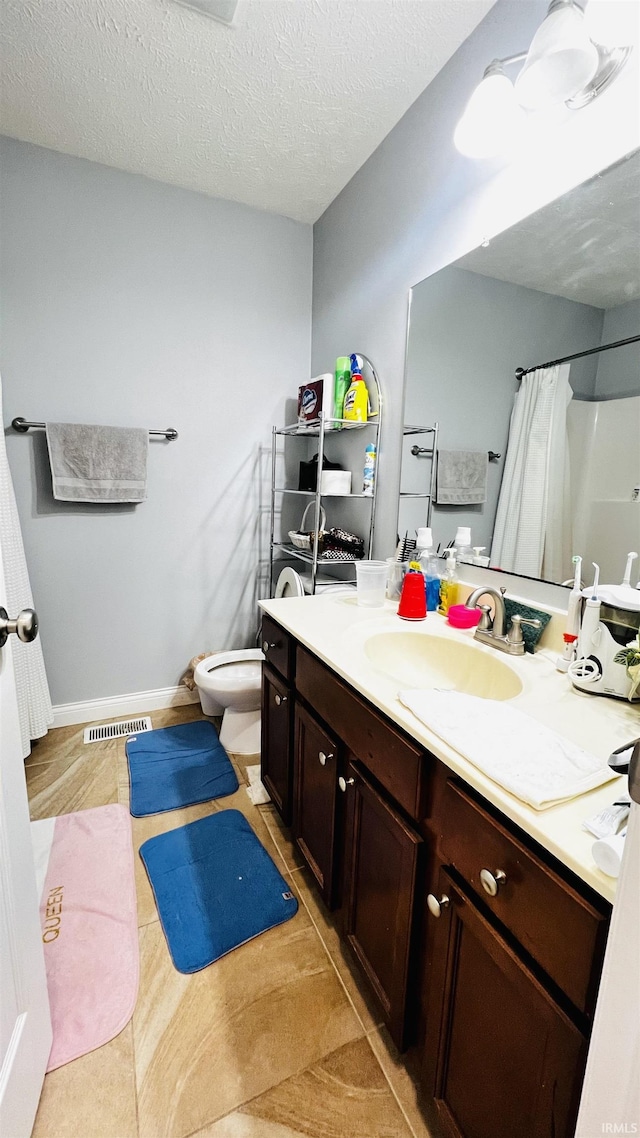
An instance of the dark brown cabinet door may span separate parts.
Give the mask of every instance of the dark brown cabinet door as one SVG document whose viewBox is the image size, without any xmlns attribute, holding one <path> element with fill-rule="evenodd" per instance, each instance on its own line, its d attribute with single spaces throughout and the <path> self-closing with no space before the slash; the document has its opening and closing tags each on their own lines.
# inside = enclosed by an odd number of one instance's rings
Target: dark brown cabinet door
<svg viewBox="0 0 640 1138">
<path fill-rule="evenodd" d="M 430 961 L 427 1036 L 424 1067 L 428 1093 L 433 1094 L 445 1134 L 458 1138 L 568 1138 L 573 1134 L 586 1050 L 585 1039 L 511 947 L 443 870 L 433 900 L 443 901 L 439 918 L 429 912 Z"/>
<path fill-rule="evenodd" d="M 265 667 L 263 671 L 262 690 L 261 745 L 261 778 L 284 822 L 290 825 L 292 812 L 293 748 L 293 697 L 290 689 L 278 676 Z"/>
<path fill-rule="evenodd" d="M 373 988 L 384 1012 L 394 1042 L 402 1049 L 406 1042 L 406 1009 L 411 960 L 410 953 L 416 886 L 422 840 L 369 781 L 356 764 L 349 762 L 345 790 L 347 805 L 345 843 L 345 935 Z"/>
<path fill-rule="evenodd" d="M 336 899 L 337 827 L 337 780 L 338 744 L 301 705 L 297 703 L 295 711 L 295 792 L 293 818 L 293 833 L 299 847 L 319 886 L 323 899 L 329 908 L 334 908 Z"/>
</svg>

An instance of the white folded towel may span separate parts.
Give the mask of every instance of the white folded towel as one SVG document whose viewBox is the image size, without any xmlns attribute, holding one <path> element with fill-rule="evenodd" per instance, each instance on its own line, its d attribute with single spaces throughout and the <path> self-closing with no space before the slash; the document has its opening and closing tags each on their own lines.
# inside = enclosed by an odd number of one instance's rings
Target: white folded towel
<svg viewBox="0 0 640 1138">
<path fill-rule="evenodd" d="M 488 700 L 458 692 L 427 689 L 400 692 L 398 698 L 431 730 L 492 779 L 536 810 L 543 810 L 562 801 L 573 798 L 616 777 L 606 760 L 600 759 L 506 703 Z"/>
</svg>

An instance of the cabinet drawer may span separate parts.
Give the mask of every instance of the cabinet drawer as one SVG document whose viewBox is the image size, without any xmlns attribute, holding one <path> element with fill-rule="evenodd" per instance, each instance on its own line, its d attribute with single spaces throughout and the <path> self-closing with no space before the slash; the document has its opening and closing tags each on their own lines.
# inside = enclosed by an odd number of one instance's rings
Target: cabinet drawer
<svg viewBox="0 0 640 1138">
<path fill-rule="evenodd" d="M 262 616 L 262 629 L 260 646 L 270 667 L 275 669 L 287 680 L 292 680 L 294 673 L 294 664 L 295 642 L 284 630 L 267 615 Z"/>
<path fill-rule="evenodd" d="M 347 747 L 401 806 L 417 821 L 422 817 L 426 759 L 422 751 L 406 739 L 311 654 L 304 649 L 298 647 L 296 684 L 298 692 L 306 699 Z"/>
<path fill-rule="evenodd" d="M 444 861 L 452 865 L 482 898 L 492 911 L 581 1011 L 592 1012 L 608 922 L 605 906 L 599 911 L 484 809 L 454 781 L 449 780 L 446 787 L 440 845 Z M 485 886 L 494 887 L 491 878 L 483 885 L 482 870 L 489 872 L 497 882 L 497 892 L 492 896 Z"/>
</svg>

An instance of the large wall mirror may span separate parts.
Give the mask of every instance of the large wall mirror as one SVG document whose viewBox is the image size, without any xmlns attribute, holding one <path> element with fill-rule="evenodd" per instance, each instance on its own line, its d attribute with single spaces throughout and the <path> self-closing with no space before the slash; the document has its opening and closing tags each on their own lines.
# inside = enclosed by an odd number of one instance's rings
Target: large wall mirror
<svg viewBox="0 0 640 1138">
<path fill-rule="evenodd" d="M 601 581 L 621 581 L 628 551 L 640 551 L 640 150 L 415 286 L 411 295 L 405 386 L 405 424 L 439 427 L 440 475 L 429 517 L 436 546 L 450 545 L 458 526 L 470 526 L 472 546 L 483 547 L 491 567 L 561 584 L 572 576 L 572 554 L 581 554 L 590 577 L 592 560 L 601 566 Z M 431 467 L 429 435 L 404 437 L 398 528 L 401 535 L 427 523 L 428 498 Z M 606 350 L 592 351 L 634 337 L 634 342 Z M 450 464 L 447 487 L 444 462 Z M 528 373 L 516 380 L 517 368 Z"/>
</svg>

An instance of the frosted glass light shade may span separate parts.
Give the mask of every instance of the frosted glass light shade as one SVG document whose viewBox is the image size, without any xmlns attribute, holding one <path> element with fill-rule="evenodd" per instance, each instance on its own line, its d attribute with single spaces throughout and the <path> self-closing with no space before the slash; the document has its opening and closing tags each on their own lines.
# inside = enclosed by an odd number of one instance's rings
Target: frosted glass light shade
<svg viewBox="0 0 640 1138">
<path fill-rule="evenodd" d="M 550 12 L 535 34 L 524 65 L 515 82 L 515 93 L 520 104 L 530 110 L 547 109 L 573 98 L 591 82 L 598 68 L 599 60 L 598 50 L 589 37 L 581 10 L 571 3 Z"/>
<path fill-rule="evenodd" d="M 585 12 L 585 27 L 590 38 L 596 43 L 608 48 L 636 46 L 640 43 L 640 5 L 634 0 L 589 0 Z"/>
<path fill-rule="evenodd" d="M 474 158 L 494 157 L 506 150 L 514 138 L 525 117 L 524 112 L 516 100 L 513 85 L 500 68 L 490 69 L 473 93 L 457 126 L 454 135 L 454 144 L 459 151 L 466 156 Z"/>
</svg>

